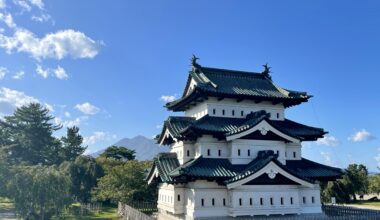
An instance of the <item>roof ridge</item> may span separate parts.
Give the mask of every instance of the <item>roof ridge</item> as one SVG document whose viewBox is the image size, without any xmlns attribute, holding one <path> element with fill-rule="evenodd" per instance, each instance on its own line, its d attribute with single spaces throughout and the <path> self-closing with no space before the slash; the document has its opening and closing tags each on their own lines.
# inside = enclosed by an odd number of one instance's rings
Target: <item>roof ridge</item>
<svg viewBox="0 0 380 220">
<path fill-rule="evenodd" d="M 209 70 L 216 71 L 219 73 L 217 74 L 222 74 L 229 75 L 229 73 L 246 74 L 243 76 L 248 76 L 259 77 L 265 79 L 263 75 L 261 73 L 255 72 L 246 71 L 238 70 L 225 69 L 221 68 L 207 67 L 202 66 L 201 69 L 202 70 Z"/>
</svg>

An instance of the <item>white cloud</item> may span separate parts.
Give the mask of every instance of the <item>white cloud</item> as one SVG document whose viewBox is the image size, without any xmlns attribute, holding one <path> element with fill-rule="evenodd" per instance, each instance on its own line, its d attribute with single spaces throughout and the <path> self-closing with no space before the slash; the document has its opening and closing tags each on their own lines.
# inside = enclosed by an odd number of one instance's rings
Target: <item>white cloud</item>
<svg viewBox="0 0 380 220">
<path fill-rule="evenodd" d="M 31 20 L 41 23 L 43 23 L 47 22 L 52 19 L 50 15 L 48 14 L 44 14 L 44 13 L 39 16 L 33 15 L 32 14 Z M 53 23 L 54 25 L 54 22 Z"/>
<path fill-rule="evenodd" d="M 74 107 L 83 113 L 90 115 L 94 115 L 99 112 L 100 109 L 97 107 L 93 105 L 88 102 L 84 102 L 86 103 L 78 104 Z"/>
<path fill-rule="evenodd" d="M 54 109 L 52 105 L 45 103 L 44 102 L 45 107 L 51 112 L 54 112 Z"/>
<path fill-rule="evenodd" d="M 316 141 L 317 145 L 334 146 L 340 145 L 339 144 L 340 142 L 339 141 L 336 137 L 332 136 L 326 136 L 328 135 L 324 136 L 326 137 L 320 138 Z"/>
<path fill-rule="evenodd" d="M 4 22 L 9 28 L 16 28 L 17 25 L 15 23 L 11 14 L 7 13 L 9 14 L 0 13 L 0 20 Z"/>
<path fill-rule="evenodd" d="M 47 78 L 49 75 L 49 69 L 46 68 L 45 70 L 41 65 L 37 64 L 36 71 L 37 74 L 42 76 L 43 78 Z"/>
<path fill-rule="evenodd" d="M 88 116 L 80 116 L 82 117 L 78 117 L 72 120 L 63 120 L 63 119 L 59 117 L 55 117 L 54 121 L 56 125 L 62 125 L 64 127 L 68 127 L 79 126 L 84 122 L 88 120 Z"/>
<path fill-rule="evenodd" d="M 15 109 L 24 105 L 28 104 L 32 102 L 40 102 L 39 100 L 33 97 L 25 95 L 24 93 L 16 90 L 8 89 L 10 88 L 1 87 L 0 90 L 0 115 L 7 115 L 12 114 Z"/>
<path fill-rule="evenodd" d="M 71 116 L 72 115 L 68 112 L 66 112 L 64 113 L 65 117 L 70 118 Z"/>
<path fill-rule="evenodd" d="M 70 57 L 75 59 L 80 58 L 93 58 L 99 53 L 99 43 L 86 36 L 84 33 L 70 29 L 66 30 L 62 30 L 55 33 L 50 33 L 41 38 L 36 37 L 31 31 L 24 29 L 18 28 L 15 32 L 13 36 L 6 36 L 1 33 L 0 36 L 0 47 L 5 49 L 8 53 L 17 52 L 23 52 L 28 54 L 38 60 L 50 58 L 60 60 L 66 57 Z"/>
<path fill-rule="evenodd" d="M 375 135 L 374 137 L 371 133 L 364 129 L 361 130 L 355 133 L 348 138 L 348 140 L 355 142 L 361 142 L 375 139 Z"/>
<path fill-rule="evenodd" d="M 163 125 L 161 123 L 160 125 L 156 125 L 157 130 L 158 129 L 162 129 L 163 127 Z"/>
<path fill-rule="evenodd" d="M 15 79 L 22 79 L 24 77 L 25 73 L 24 71 L 19 71 L 15 73 L 12 78 Z"/>
<path fill-rule="evenodd" d="M 108 141 L 116 138 L 117 137 L 116 135 L 112 135 L 106 132 L 101 131 L 97 131 L 93 133 L 93 135 L 85 137 L 84 136 L 83 143 L 86 145 L 93 145 L 100 141 Z"/>
<path fill-rule="evenodd" d="M 16 5 L 20 6 L 23 10 L 27 11 L 31 11 L 32 9 L 32 7 L 36 7 L 41 10 L 45 9 L 44 8 L 44 4 L 42 0 L 13 0 L 13 3 Z"/>
<path fill-rule="evenodd" d="M 176 98 L 176 96 L 174 95 L 163 95 L 160 97 L 160 101 L 161 100 L 165 102 L 171 102 L 175 100 Z"/>
<path fill-rule="evenodd" d="M 0 67 L 0 80 L 3 79 L 8 72 L 8 69 L 5 67 Z"/>
<path fill-rule="evenodd" d="M 6 6 L 5 0 L 0 0 L 0 9 L 4 9 Z"/>
<path fill-rule="evenodd" d="M 29 0 L 30 3 L 35 6 L 42 10 L 44 8 L 44 4 L 42 0 Z"/>
<path fill-rule="evenodd" d="M 321 155 L 324 159 L 324 163 L 330 166 L 336 166 L 336 165 L 333 161 L 331 153 L 327 152 L 320 152 Z"/>
<path fill-rule="evenodd" d="M 64 69 L 60 66 L 57 67 L 57 68 L 53 70 L 55 76 L 60 79 L 67 79 L 68 77 L 67 73 L 66 73 L 65 69 Z"/>
</svg>

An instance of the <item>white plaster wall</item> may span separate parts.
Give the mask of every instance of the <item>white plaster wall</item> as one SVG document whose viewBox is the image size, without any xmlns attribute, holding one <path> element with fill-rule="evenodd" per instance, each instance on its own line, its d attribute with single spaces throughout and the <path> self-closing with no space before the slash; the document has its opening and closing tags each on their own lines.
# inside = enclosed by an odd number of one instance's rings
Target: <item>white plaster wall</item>
<svg viewBox="0 0 380 220">
<path fill-rule="evenodd" d="M 194 143 L 190 142 L 186 142 L 180 141 L 173 144 L 172 144 L 170 152 L 178 154 L 177 155 L 177 157 L 181 165 L 194 158 L 195 157 L 195 153 L 196 147 L 195 149 Z"/>
<path fill-rule="evenodd" d="M 213 137 L 208 135 L 205 135 L 198 139 L 196 145 L 195 143 L 197 153 L 196 157 L 201 155 L 205 158 L 228 158 L 230 155 L 230 150 L 226 141 L 220 141 Z M 220 152 L 220 157 L 219 154 L 219 150 Z M 210 152 L 210 154 L 207 153 Z"/>
<path fill-rule="evenodd" d="M 302 150 L 301 143 L 287 143 L 286 146 L 286 160 L 301 160 L 302 158 Z"/>
<path fill-rule="evenodd" d="M 302 213 L 320 213 L 322 212 L 321 207 L 320 188 L 319 184 L 314 184 L 314 188 L 312 188 L 300 187 L 299 194 L 299 201 Z M 305 198 L 305 204 L 304 201 L 303 201 Z M 314 202 L 313 200 L 314 197 Z"/>
<path fill-rule="evenodd" d="M 272 102 L 264 102 L 256 103 L 251 100 L 244 100 L 240 102 L 237 102 L 236 99 L 229 99 L 229 98 L 218 101 L 218 98 L 211 97 L 208 99 L 201 103 L 196 105 L 185 111 L 185 115 L 188 116 L 199 118 L 207 114 L 211 116 L 228 117 L 245 118 L 248 113 L 264 110 L 271 114 L 271 120 L 284 120 L 285 116 L 285 109 L 282 103 L 274 105 L 273 106 Z M 223 116 L 223 109 L 226 112 Z M 215 114 L 212 113 L 215 108 Z M 241 111 L 243 111 L 243 115 L 241 115 Z M 233 109 L 235 114 L 232 114 Z M 278 112 L 278 118 L 276 117 Z"/>
<path fill-rule="evenodd" d="M 257 157 L 258 151 L 269 150 L 273 150 L 276 154 L 278 151 L 279 155 L 278 160 L 285 165 L 286 161 L 285 156 L 286 146 L 283 141 L 277 141 L 255 140 L 251 140 L 237 139 L 232 141 L 231 141 L 229 145 L 231 150 L 230 160 L 232 164 L 247 164 Z M 248 149 L 250 152 L 250 156 L 248 156 Z M 240 149 L 240 157 L 238 153 Z"/>
<path fill-rule="evenodd" d="M 173 214 L 183 214 L 185 211 L 184 206 L 185 208 L 186 201 L 185 190 L 184 186 L 180 184 L 176 185 L 168 184 L 164 183 L 159 185 L 158 198 L 158 208 L 164 210 Z"/>
</svg>

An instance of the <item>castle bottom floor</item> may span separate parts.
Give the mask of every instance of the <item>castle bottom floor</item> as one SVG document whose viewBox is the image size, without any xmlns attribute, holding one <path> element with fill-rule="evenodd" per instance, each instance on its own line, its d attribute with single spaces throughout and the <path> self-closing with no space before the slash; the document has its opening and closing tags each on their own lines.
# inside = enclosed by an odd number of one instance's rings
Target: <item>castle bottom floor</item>
<svg viewBox="0 0 380 220">
<path fill-rule="evenodd" d="M 298 185 L 243 185 L 230 189 L 223 185 L 219 185 L 215 182 L 210 182 L 201 180 L 184 184 L 179 184 L 175 185 L 169 184 L 160 184 L 159 189 L 158 208 L 160 213 L 168 219 L 184 219 L 188 220 L 217 217 L 259 216 L 281 215 L 294 214 L 315 214 L 322 213 L 321 206 L 319 185 L 315 184 L 310 187 Z"/>
</svg>

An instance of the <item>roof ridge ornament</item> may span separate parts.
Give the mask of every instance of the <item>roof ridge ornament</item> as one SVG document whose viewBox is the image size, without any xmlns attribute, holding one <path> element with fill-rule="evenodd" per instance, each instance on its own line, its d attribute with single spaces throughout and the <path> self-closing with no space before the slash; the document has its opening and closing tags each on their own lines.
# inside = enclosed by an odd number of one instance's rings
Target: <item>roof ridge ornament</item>
<svg viewBox="0 0 380 220">
<path fill-rule="evenodd" d="M 191 60 L 192 67 L 192 71 L 197 72 L 195 73 L 199 73 L 200 72 L 201 64 L 200 66 L 197 62 L 198 59 L 200 59 L 193 54 Z"/>
<path fill-rule="evenodd" d="M 265 67 L 264 68 L 264 71 L 262 73 L 263 76 L 270 80 L 272 80 L 271 74 L 270 76 L 271 70 L 270 72 L 271 67 L 268 66 L 268 63 L 265 64 L 261 66 Z"/>
</svg>

